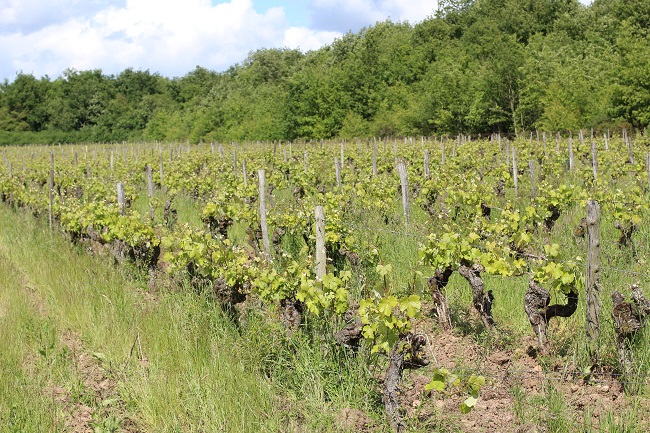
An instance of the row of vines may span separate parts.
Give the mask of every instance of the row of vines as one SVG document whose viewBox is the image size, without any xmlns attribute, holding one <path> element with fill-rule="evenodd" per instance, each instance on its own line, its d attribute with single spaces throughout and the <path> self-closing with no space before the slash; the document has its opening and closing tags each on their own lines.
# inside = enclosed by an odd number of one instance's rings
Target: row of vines
<svg viewBox="0 0 650 433">
<path fill-rule="evenodd" d="M 608 137 L 586 140 L 557 138 L 554 143 L 533 139 L 510 141 L 497 136 L 479 140 L 431 138 L 390 141 L 201 144 L 197 145 L 159 143 L 8 147 L 2 150 L 4 162 L 0 168 L 0 194 L 3 202 L 45 218 L 50 214 L 53 227 L 96 253 L 112 254 L 118 262 L 128 261 L 149 274 L 153 285 L 158 272 L 165 272 L 213 299 L 236 318 L 239 304 L 248 302 L 276 312 L 289 332 L 315 332 L 313 323 L 334 323 L 332 339 L 352 353 L 368 350 L 385 369 L 383 400 L 391 426 L 398 432 L 406 428 L 399 406 L 399 387 L 404 369 L 417 369 L 430 364 L 426 345 L 437 344 L 417 327 L 421 316 L 433 317 L 442 331 L 453 329 L 454 321 L 446 290 L 454 273 L 462 277 L 470 288 L 477 321 L 487 330 L 498 326 L 492 311 L 496 298 L 492 286 L 505 279 L 528 279 L 528 289 L 520 304 L 527 315 L 543 356 L 551 351 L 547 330 L 550 319 L 573 316 L 585 291 L 585 249 L 586 219 L 576 225 L 569 245 L 555 241 L 554 229 L 559 220 L 583 213 L 588 199 L 599 201 L 606 223 L 619 231 L 618 246 L 629 257 L 627 271 L 643 271 L 647 250 L 634 239 L 650 205 L 647 137 Z M 426 389 L 458 395 L 463 413 L 474 408 L 486 379 L 478 374 L 461 378 L 438 365 Z M 614 320 L 619 341 L 631 339 L 650 311 L 642 289 L 634 288 L 632 302 L 614 290 Z M 399 268 L 379 234 L 390 233 L 417 239 L 417 260 Z M 327 273 L 316 277 L 315 206 L 324 206 Z M 198 214 L 187 218 L 178 204 L 181 198 L 189 200 Z M 405 191 L 395 166 L 404 161 L 408 182 Z M 268 224 L 268 251 L 263 240 L 262 220 Z M 412 215 L 407 221 L 403 208 L 403 191 Z M 259 191 L 259 169 L 265 171 L 264 191 Z M 116 187 L 118 181 L 125 188 L 119 202 Z M 266 202 L 265 215 L 260 214 L 260 200 Z"/>
</svg>

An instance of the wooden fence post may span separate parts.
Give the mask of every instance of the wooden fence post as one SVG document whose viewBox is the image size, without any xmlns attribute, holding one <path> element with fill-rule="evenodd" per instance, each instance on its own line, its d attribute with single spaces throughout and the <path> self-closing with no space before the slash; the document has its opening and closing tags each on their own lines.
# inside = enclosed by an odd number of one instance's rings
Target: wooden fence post
<svg viewBox="0 0 650 433">
<path fill-rule="evenodd" d="M 424 155 L 424 166 L 423 170 L 425 179 L 429 179 L 430 177 L 429 155 L 429 150 L 425 148 Z"/>
<path fill-rule="evenodd" d="M 530 173 L 531 183 L 531 198 L 534 199 L 536 198 L 536 192 L 535 171 L 534 162 L 533 160 L 529 160 L 528 164 Z"/>
<path fill-rule="evenodd" d="M 261 169 L 262 170 L 258 170 L 259 188 L 259 196 L 260 218 L 260 222 L 262 234 L 262 238 L 264 250 L 270 261 L 271 255 L 270 244 L 269 242 L 267 220 L 266 215 L 266 191 L 265 170 Z"/>
<path fill-rule="evenodd" d="M 146 169 L 146 177 L 147 185 L 148 197 L 151 198 L 153 197 L 153 185 L 152 172 L 152 168 L 150 164 L 147 164 Z"/>
<path fill-rule="evenodd" d="M 164 178 L 164 166 L 162 148 L 160 151 L 159 172 L 160 170 L 160 184 L 162 190 Z"/>
<path fill-rule="evenodd" d="M 340 164 L 338 160 L 339 159 L 335 157 L 334 163 L 335 167 L 336 180 L 338 188 L 340 189 L 342 188 L 341 179 L 341 171 Z"/>
<path fill-rule="evenodd" d="M 51 231 L 53 224 L 53 209 L 54 187 L 54 169 L 52 168 L 50 169 L 48 185 L 49 187 L 49 225 Z"/>
<path fill-rule="evenodd" d="M 574 166 L 574 159 L 572 141 L 572 132 L 570 131 L 568 140 L 568 144 L 569 164 L 569 170 L 573 172 Z"/>
<path fill-rule="evenodd" d="M 125 215 L 126 211 L 125 198 L 125 194 L 124 185 L 122 182 L 118 182 L 120 183 L 117 183 L 117 194 L 118 206 L 122 215 Z"/>
<path fill-rule="evenodd" d="M 518 173 L 516 161 L 516 150 L 514 146 L 511 147 L 512 159 L 512 167 L 513 179 L 514 183 L 515 195 L 519 194 L 518 193 Z"/>
<path fill-rule="evenodd" d="M 441 136 L 441 165 L 445 165 L 445 142 Z"/>
<path fill-rule="evenodd" d="M 402 200 L 404 212 L 405 220 L 405 224 L 408 226 L 410 218 L 410 209 L 408 193 L 408 183 L 406 167 L 405 162 L 401 161 L 397 163 L 397 168 L 400 179 L 401 184 Z"/>
<path fill-rule="evenodd" d="M 626 135 L 626 141 L 628 146 L 629 152 L 629 160 L 630 164 L 634 164 L 633 144 L 632 140 L 631 140 L 627 134 Z"/>
<path fill-rule="evenodd" d="M 592 161 L 592 165 L 593 177 L 595 183 L 597 179 L 598 164 L 597 155 L 597 149 L 595 140 L 591 139 Z"/>
<path fill-rule="evenodd" d="M 325 236 L 325 219 L 323 206 L 315 206 L 315 218 L 316 240 L 316 276 L 318 280 L 321 280 L 326 273 L 326 264 L 327 259 L 326 255 Z"/>
<path fill-rule="evenodd" d="M 377 143 L 375 139 L 374 141 L 373 147 L 372 164 L 372 176 L 375 177 L 377 176 Z"/>
<path fill-rule="evenodd" d="M 600 210 L 599 203 L 594 200 L 588 200 L 586 212 L 587 237 L 588 241 L 586 283 L 586 331 L 588 347 L 593 360 L 597 356 L 600 320 L 599 277 L 599 258 L 600 236 L 599 226 L 600 220 Z"/>
<path fill-rule="evenodd" d="M 647 153 L 646 156 L 647 178 L 648 176 L 648 189 L 650 192 L 650 153 Z"/>
<path fill-rule="evenodd" d="M 243 160 L 242 162 L 242 166 L 244 185 L 246 187 L 248 187 L 248 177 L 247 173 L 246 160 Z"/>
<path fill-rule="evenodd" d="M 154 218 L 154 210 L 152 205 L 153 191 L 153 185 L 152 168 L 150 164 L 147 164 L 146 168 L 147 186 L 148 190 L 149 206 L 149 211 L 150 219 L 153 220 Z"/>
</svg>

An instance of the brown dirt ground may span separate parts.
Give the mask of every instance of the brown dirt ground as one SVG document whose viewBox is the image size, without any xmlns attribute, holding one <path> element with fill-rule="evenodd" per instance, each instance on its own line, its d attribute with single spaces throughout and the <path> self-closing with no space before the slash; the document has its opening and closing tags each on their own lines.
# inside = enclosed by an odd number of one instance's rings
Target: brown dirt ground
<svg viewBox="0 0 650 433">
<path fill-rule="evenodd" d="M 567 419 L 590 423 L 597 430 L 600 416 L 607 410 L 619 414 L 632 402 L 624 393 L 621 385 L 610 375 L 604 374 L 589 382 L 580 377 L 571 377 L 563 372 L 564 365 L 547 366 L 546 372 L 535 357 L 536 340 L 533 336 L 523 338 L 514 350 L 494 350 L 489 353 L 475 342 L 471 335 L 463 336 L 453 332 L 440 332 L 430 320 L 424 320 L 417 324 L 421 332 L 427 333 L 431 342 L 430 351 L 431 366 L 435 368 L 446 368 L 455 373 L 466 371 L 467 375 L 474 373 L 486 376 L 487 382 L 480 393 L 480 398 L 473 411 L 464 415 L 460 413 L 460 405 L 467 395 L 460 393 L 444 395 L 438 392 L 424 390 L 425 385 L 431 381 L 432 373 L 429 369 L 406 371 L 402 385 L 402 407 L 406 412 L 406 417 L 411 420 L 423 420 L 434 417 L 442 424 L 459 427 L 463 432 L 541 433 L 547 431 L 547 427 L 534 419 L 521 419 L 516 415 L 513 388 L 517 387 L 529 397 L 533 396 L 542 397 L 547 394 L 549 382 L 565 400 Z M 650 414 L 639 426 L 640 431 L 650 431 Z M 642 403 L 650 410 L 650 400 L 646 399 Z"/>
<path fill-rule="evenodd" d="M 82 395 L 73 398 L 69 390 L 62 386 L 53 385 L 44 391 L 62 405 L 65 416 L 65 431 L 77 433 L 93 433 L 93 420 L 111 417 L 121 421 L 120 432 L 133 433 L 141 431 L 134 419 L 129 418 L 124 409 L 124 404 L 120 399 L 117 390 L 117 381 L 105 368 L 100 357 L 88 353 L 84 348 L 80 335 L 69 330 L 61 338 L 61 344 L 69 350 L 71 366 L 79 376 L 84 385 Z M 95 410 L 82 402 L 94 402 Z"/>
</svg>

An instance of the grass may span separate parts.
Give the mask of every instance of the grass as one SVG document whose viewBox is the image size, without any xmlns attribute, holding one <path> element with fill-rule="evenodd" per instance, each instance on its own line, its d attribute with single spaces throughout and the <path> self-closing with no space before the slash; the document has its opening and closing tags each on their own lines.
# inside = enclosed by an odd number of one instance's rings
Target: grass
<svg viewBox="0 0 650 433">
<path fill-rule="evenodd" d="M 108 372 L 119 381 L 118 396 L 131 417 L 147 431 L 279 431 L 279 416 L 274 409 L 274 395 L 268 381 L 243 363 L 236 344 L 238 329 L 211 304 L 188 291 L 157 293 L 155 299 L 149 299 L 106 260 L 89 256 L 78 248 L 72 248 L 62 236 L 49 234 L 41 222 L 1 207 L 0 216 L 4 222 L 0 230 L 2 286 L 2 364 L 0 403 L 3 425 L 17 425 L 15 431 L 48 431 L 61 423 L 61 409 L 43 397 L 43 388 L 61 386 L 74 394 L 75 382 L 72 365 L 61 343 L 62 334 L 72 331 L 79 334 L 87 353 L 101 353 Z M 34 289 L 34 296 L 47 312 L 41 312 L 25 300 L 26 284 Z M 35 357 L 38 374 L 29 376 L 22 371 L 22 364 Z M 130 352 L 139 336 L 143 354 Z M 141 356 L 148 358 L 146 370 L 135 359 Z M 98 411 L 102 401 L 85 401 Z"/>
<path fill-rule="evenodd" d="M 335 413 L 346 407 L 360 408 L 375 420 L 377 432 L 386 430 L 381 401 L 365 355 L 356 356 L 335 344 L 331 336 L 333 325 L 326 322 L 307 324 L 323 337 L 316 342 L 306 333 L 287 334 L 284 328 L 255 306 L 247 309 L 239 322 L 235 323 L 210 301 L 199 296 L 188 287 L 175 286 L 151 292 L 145 286 L 145 278 L 133 278 L 135 271 L 113 265 L 109 258 L 91 256 L 56 232 L 51 234 L 42 221 L 0 205 L 0 217 L 5 222 L 0 229 L 0 274 L 2 278 L 0 354 L 0 419 L 2 431 L 36 432 L 62 428 L 70 415 L 62 404 L 46 397 L 48 389 L 63 388 L 73 402 L 86 404 L 94 411 L 92 424 L 99 431 L 108 431 L 125 419 L 135 422 L 142 431 L 223 432 L 340 431 L 335 422 Z M 76 361 L 63 341 L 70 332 L 78 334 L 85 353 L 99 357 L 105 374 L 118 384 L 115 395 L 103 400 L 90 391 L 75 367 Z M 117 400 L 118 410 L 107 410 L 104 406 L 107 401 Z M 37 366 L 25 372 L 25 360 Z"/>
<path fill-rule="evenodd" d="M 343 408 L 359 408 L 372 418 L 375 431 L 388 431 L 378 386 L 370 365 L 384 369 L 385 357 L 370 358 L 363 350 L 356 355 L 337 346 L 331 339 L 336 324 L 327 320 L 306 323 L 303 330 L 290 335 L 277 320 L 277 312 L 252 303 L 244 308 L 238 323 L 225 315 L 214 304 L 176 281 L 151 292 L 139 270 L 115 268 L 107 258 L 91 257 L 56 233 L 50 235 L 41 222 L 0 206 L 0 278 L 0 342 L 0 423 L 13 426 L 11 431 L 41 431 L 44 425 L 62 427 L 66 416 L 60 404 L 43 396 L 43 389 L 61 385 L 76 400 L 95 409 L 94 425 L 108 432 L 127 415 L 144 431 L 310 431 L 321 432 L 340 431 L 335 414 Z M 473 362 L 457 359 L 456 366 L 474 372 L 492 351 L 522 349 L 522 338 L 535 336 L 522 307 L 529 277 L 503 278 L 484 275 L 485 288 L 494 292 L 495 329 L 486 330 L 472 314 L 472 293 L 466 281 L 455 273 L 446 289 L 454 320 L 454 333 L 465 337 L 461 344 L 475 343 L 483 353 Z M 411 203 L 411 225 L 406 229 L 398 196 L 391 205 L 395 216 L 386 225 L 381 217 L 351 206 L 344 213 L 355 237 L 377 247 L 380 261 L 394 265 L 388 284 L 395 295 L 410 294 L 416 270 L 428 276 L 431 270 L 418 265 L 418 243 L 426 241 L 426 234 L 442 229 L 440 223 Z M 541 393 L 530 394 L 517 382 L 511 387 L 512 411 L 520 425 L 532 423 L 554 432 L 587 431 L 631 432 L 645 409 L 633 404 L 601 413 L 598 425 L 588 409 L 577 415 L 567 391 L 547 380 Z M 611 320 L 611 294 L 614 289 L 627 293 L 630 284 L 639 280 L 646 290 L 650 279 L 644 267 L 650 258 L 650 225 L 643 224 L 634 235 L 636 256 L 616 245 L 618 234 L 609 215 L 603 215 L 601 226 L 601 360 L 604 370 L 618 369 Z M 584 294 L 580 295 L 579 309 L 572 317 L 552 319 L 549 329 L 553 355 L 536 361 L 547 370 L 583 370 L 591 364 L 586 355 Z M 79 334 L 86 353 L 100 354 L 102 368 L 118 383 L 119 413 L 108 411 L 86 387 L 62 338 L 71 331 Z M 550 235 L 540 234 L 537 247 L 548 241 L 560 244 L 565 257 L 586 256 L 586 241 L 573 237 L 573 230 L 585 211 L 579 204 L 561 216 Z M 201 228 L 199 204 L 190 197 L 179 193 L 174 202 L 179 221 Z M 463 431 L 441 413 L 431 420 L 409 420 L 410 431 Z M 644 378 L 650 368 L 650 348 L 643 344 L 650 331 L 645 331 L 635 346 L 635 372 Z M 366 265 L 353 279 L 353 297 L 380 282 L 373 266 Z M 235 223 L 228 233 L 236 244 L 246 243 L 245 224 Z M 305 246 L 302 238 L 284 238 L 282 247 L 296 255 Z M 275 205 L 279 207 L 293 200 L 292 188 L 276 189 Z M 142 214 L 148 213 L 146 194 L 140 194 L 132 206 Z M 162 205 L 156 208 L 156 222 L 162 222 Z M 642 384 L 637 391 L 647 398 L 647 385 Z M 157 190 L 157 203 L 164 203 L 166 196 Z M 25 298 L 26 287 L 32 287 L 33 298 Z M 522 196 L 528 187 L 523 181 L 518 188 Z M 507 198 L 515 198 L 510 188 Z M 417 374 L 430 374 L 426 368 Z"/>
</svg>

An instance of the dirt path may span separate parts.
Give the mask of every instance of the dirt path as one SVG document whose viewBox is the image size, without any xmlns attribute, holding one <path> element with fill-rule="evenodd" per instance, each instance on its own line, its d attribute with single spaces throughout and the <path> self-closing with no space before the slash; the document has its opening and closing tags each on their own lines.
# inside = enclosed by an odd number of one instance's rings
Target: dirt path
<svg viewBox="0 0 650 433">
<path fill-rule="evenodd" d="M 27 353 L 21 369 L 27 376 L 36 379 L 35 375 L 42 375 L 48 378 L 46 387 L 42 389 L 42 393 L 58 405 L 63 416 L 64 431 L 77 433 L 112 432 L 134 433 L 143 431 L 138 425 L 135 417 L 128 413 L 126 406 L 120 397 L 116 372 L 105 362 L 103 354 L 98 352 L 91 353 L 87 350 L 79 333 L 73 330 L 57 330 L 56 342 L 50 352 L 65 359 L 67 374 L 63 375 L 67 380 L 54 380 L 48 365 L 54 363 L 48 353 Z M 36 320 L 47 321 L 57 321 L 43 296 L 30 277 L 28 269 L 11 259 L 9 247 L 0 243 L 0 265 L 11 271 L 25 296 Z M 0 313 L 8 306 L 0 306 Z"/>
</svg>

